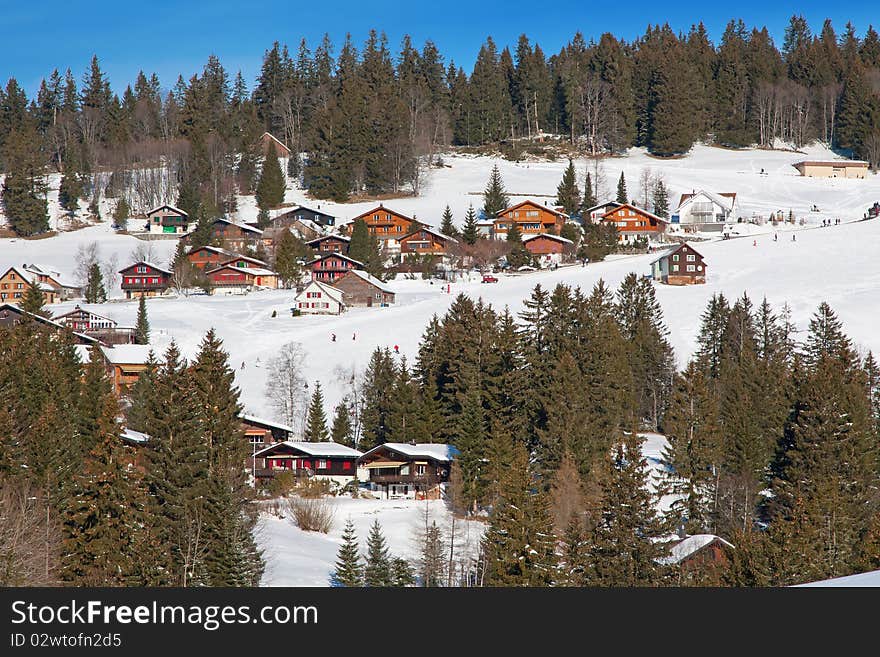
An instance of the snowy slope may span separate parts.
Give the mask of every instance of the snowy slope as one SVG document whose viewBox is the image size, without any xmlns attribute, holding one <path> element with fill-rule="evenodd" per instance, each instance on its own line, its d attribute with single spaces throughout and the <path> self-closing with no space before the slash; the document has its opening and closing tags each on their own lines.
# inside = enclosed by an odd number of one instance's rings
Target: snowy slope
<svg viewBox="0 0 880 657">
<path fill-rule="evenodd" d="M 836 578 L 815 582 L 798 585 L 798 587 L 880 587 L 880 570 L 873 571 L 849 576 Z"/>
</svg>

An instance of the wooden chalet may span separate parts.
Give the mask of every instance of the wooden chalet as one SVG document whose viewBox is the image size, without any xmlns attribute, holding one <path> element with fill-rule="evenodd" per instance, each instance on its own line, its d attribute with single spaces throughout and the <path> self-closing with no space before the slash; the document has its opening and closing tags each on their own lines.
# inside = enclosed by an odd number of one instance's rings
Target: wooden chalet
<svg viewBox="0 0 880 657">
<path fill-rule="evenodd" d="M 378 492 L 388 498 L 398 497 L 420 499 L 440 499 L 440 484 L 448 482 L 453 459 L 458 453 L 457 449 L 451 445 L 430 443 L 420 444 L 394 443 L 385 443 L 366 452 L 359 458 L 359 467 L 364 468 L 369 472 L 369 481 L 371 489 Z"/>
<path fill-rule="evenodd" d="M 268 132 L 264 132 L 259 139 L 263 155 L 268 154 L 270 148 L 274 148 L 278 158 L 289 158 L 291 154 L 289 147 L 276 137 Z"/>
<path fill-rule="evenodd" d="M 162 205 L 150 210 L 147 214 L 147 221 L 146 230 L 152 234 L 183 234 L 188 233 L 195 224 L 190 221 L 188 213 L 178 208 L 168 205 Z"/>
<path fill-rule="evenodd" d="M 273 444 L 255 453 L 254 458 L 254 473 L 258 482 L 265 482 L 282 473 L 291 473 L 297 477 L 329 481 L 341 487 L 357 478 L 357 461 L 363 454 L 358 450 L 330 441 L 310 442 L 286 441 Z"/>
<path fill-rule="evenodd" d="M 681 285 L 702 284 L 706 283 L 706 276 L 707 266 L 701 254 L 689 243 L 683 243 L 668 250 L 651 262 L 652 278 L 657 281 L 671 285 Z"/>
<path fill-rule="evenodd" d="M 258 288 L 265 288 L 276 289 L 278 285 L 278 276 L 276 272 L 266 268 L 253 266 L 239 266 L 229 263 L 204 272 L 210 282 L 211 294 L 242 294 Z"/>
<path fill-rule="evenodd" d="M 82 296 L 82 287 L 69 280 L 59 272 L 45 265 L 33 263 L 23 265 L 24 272 L 34 278 L 30 279 L 38 282 L 49 285 L 54 288 L 60 301 L 64 301 Z"/>
<path fill-rule="evenodd" d="M 48 283 L 40 283 L 35 275 L 30 275 L 22 268 L 11 266 L 0 277 L 0 303 L 7 303 L 18 304 L 22 302 L 27 292 L 32 286 L 36 286 L 43 293 L 43 300 L 45 304 L 52 304 L 60 301 L 60 296 L 57 290 Z"/>
<path fill-rule="evenodd" d="M 162 295 L 171 287 L 171 279 L 172 273 L 168 270 L 146 261 L 140 261 L 119 271 L 121 277 L 121 287 L 128 299 L 136 298 L 141 296 L 150 297 Z"/>
<path fill-rule="evenodd" d="M 400 245 L 401 255 L 413 254 L 420 255 L 433 255 L 442 256 L 446 255 L 449 249 L 453 244 L 457 244 L 457 240 L 432 229 L 426 226 L 417 226 L 417 229 L 400 239 Z"/>
<path fill-rule="evenodd" d="M 305 244 L 315 251 L 320 254 L 327 253 L 340 253 L 348 255 L 350 243 L 350 237 L 342 235 L 334 234 L 320 237 L 306 242 Z"/>
<path fill-rule="evenodd" d="M 200 270 L 212 269 L 226 263 L 237 255 L 233 252 L 225 249 L 208 245 L 190 249 L 186 256 L 188 260 L 192 265 Z"/>
<path fill-rule="evenodd" d="M 346 306 L 365 306 L 369 307 L 376 306 L 386 306 L 395 302 L 395 292 L 389 288 L 386 284 L 362 270 L 354 269 L 335 281 L 333 286 L 343 292 L 343 301 Z"/>
<path fill-rule="evenodd" d="M 243 251 L 248 247 L 256 247 L 261 240 L 263 231 L 251 225 L 236 223 L 228 219 L 218 218 L 213 220 L 210 230 L 209 243 L 237 253 Z M 180 238 L 186 243 L 192 233 Z"/>
<path fill-rule="evenodd" d="M 624 244 L 639 239 L 646 239 L 656 241 L 661 241 L 664 235 L 668 221 L 643 209 L 630 204 L 623 204 L 603 214 L 600 221 L 616 226 L 618 233 L 618 241 Z"/>
<path fill-rule="evenodd" d="M 524 236 L 522 240 L 524 248 L 536 258 L 542 267 L 561 263 L 564 255 L 570 253 L 574 247 L 574 243 L 568 239 L 552 233 L 543 233 L 541 234 Z"/>
<path fill-rule="evenodd" d="M 245 438 L 252 447 L 254 453 L 272 444 L 288 440 L 295 434 L 295 430 L 289 426 L 278 422 L 242 413 L 239 417 Z"/>
<path fill-rule="evenodd" d="M 502 211 L 493 222 L 493 234 L 496 239 L 505 239 L 512 224 L 516 223 L 522 235 L 527 235 L 545 233 L 559 234 L 568 216 L 563 212 L 532 200 L 525 200 Z"/>
<path fill-rule="evenodd" d="M 678 585 L 687 585 L 692 583 L 711 584 L 721 571 L 729 562 L 734 545 L 718 536 L 710 534 L 703 534 L 691 535 L 680 534 L 663 543 L 669 554 L 659 559 L 660 564 L 674 569 L 677 573 Z"/>
<path fill-rule="evenodd" d="M 349 236 L 355 221 L 363 218 L 371 234 L 391 249 L 397 249 L 401 238 L 415 231 L 418 226 L 423 225 L 414 217 L 410 217 L 381 205 L 357 216 L 346 226 Z"/>
<path fill-rule="evenodd" d="M 302 314 L 340 314 L 345 308 L 343 291 L 319 281 L 313 280 L 300 292 L 295 296 L 293 310 L 297 310 Z"/>
<path fill-rule="evenodd" d="M 22 309 L 17 304 L 5 303 L 0 303 L 0 328 L 10 328 L 27 321 L 33 321 L 50 330 L 54 331 L 70 333 L 75 344 L 87 347 L 101 343 L 98 339 L 70 329 L 62 324 L 58 322 L 40 315 L 30 313 Z"/>
<path fill-rule="evenodd" d="M 55 321 L 74 331 L 83 333 L 99 340 L 105 345 L 118 344 L 129 344 L 134 342 L 135 329 L 131 327 L 119 327 L 116 321 L 88 310 L 76 305 L 73 310 L 54 317 Z"/>
<path fill-rule="evenodd" d="M 125 344 L 107 347 L 101 347 L 101 352 L 104 358 L 107 370 L 113 384 L 114 391 L 118 397 L 126 396 L 130 387 L 136 383 L 142 372 L 146 370 L 149 357 L 152 347 L 148 345 Z"/>
<path fill-rule="evenodd" d="M 363 268 L 363 263 L 341 253 L 328 253 L 324 254 L 320 254 L 314 259 L 305 264 L 311 271 L 312 280 L 335 285 L 335 282 L 344 276 L 350 271 L 355 270 L 359 270 Z"/>
<path fill-rule="evenodd" d="M 314 209 L 299 205 L 271 218 L 270 223 L 272 227 L 288 227 L 293 225 L 298 221 L 302 222 L 309 221 L 317 225 L 326 227 L 335 225 L 336 217 L 327 213 L 323 212 L 319 209 Z"/>
</svg>

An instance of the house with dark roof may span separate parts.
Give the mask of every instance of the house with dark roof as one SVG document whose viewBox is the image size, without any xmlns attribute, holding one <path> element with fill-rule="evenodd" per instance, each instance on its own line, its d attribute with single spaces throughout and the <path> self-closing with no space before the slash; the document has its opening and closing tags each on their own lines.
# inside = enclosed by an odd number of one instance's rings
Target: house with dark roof
<svg viewBox="0 0 880 657">
<path fill-rule="evenodd" d="M 140 261 L 119 271 L 121 278 L 121 288 L 129 299 L 141 297 L 151 297 L 165 294 L 171 285 L 172 272 L 151 262 Z"/>
<path fill-rule="evenodd" d="M 707 266 L 701 254 L 695 249 L 691 243 L 683 243 L 667 250 L 651 262 L 651 275 L 654 280 L 671 285 L 681 285 L 704 284 L 706 280 Z"/>
<path fill-rule="evenodd" d="M 297 478 L 322 480 L 341 487 L 357 479 L 357 461 L 364 454 L 356 449 L 331 441 L 311 442 L 285 441 L 272 444 L 254 454 L 254 473 L 257 481 L 264 483 L 281 474 L 288 473 Z"/>
<path fill-rule="evenodd" d="M 371 489 L 388 498 L 439 499 L 441 495 L 441 484 L 448 482 L 453 461 L 459 452 L 454 446 L 446 444 L 427 443 L 419 444 L 397 443 L 385 443 L 366 452 L 359 459 L 359 467 L 368 470 L 368 479 Z"/>
</svg>

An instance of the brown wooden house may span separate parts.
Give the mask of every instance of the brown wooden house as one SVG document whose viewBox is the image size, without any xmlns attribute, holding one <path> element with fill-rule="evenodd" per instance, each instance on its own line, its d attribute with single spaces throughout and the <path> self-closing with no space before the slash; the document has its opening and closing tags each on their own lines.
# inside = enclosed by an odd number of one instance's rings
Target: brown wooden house
<svg viewBox="0 0 880 657">
<path fill-rule="evenodd" d="M 358 459 L 363 455 L 360 451 L 331 441 L 309 442 L 286 441 L 276 443 L 256 452 L 254 456 L 254 473 L 258 482 L 265 482 L 282 473 L 291 473 L 297 477 L 330 481 L 339 487 L 356 480 Z"/>
<path fill-rule="evenodd" d="M 212 294 L 241 294 L 257 288 L 265 288 L 276 289 L 278 285 L 278 277 L 276 272 L 265 268 L 252 266 L 240 266 L 230 263 L 218 267 L 205 272 L 210 284 Z"/>
<path fill-rule="evenodd" d="M 457 240 L 432 229 L 426 226 L 417 226 L 415 230 L 407 235 L 400 239 L 400 248 L 402 257 L 409 254 L 424 255 L 435 255 L 442 256 L 446 255 L 449 249 L 453 244 L 457 244 Z"/>
<path fill-rule="evenodd" d="M 686 535 L 682 534 L 663 544 L 669 554 L 659 560 L 662 565 L 672 568 L 676 572 L 678 585 L 711 584 L 719 585 L 721 572 L 729 562 L 734 545 L 718 536 L 709 534 Z"/>
<path fill-rule="evenodd" d="M 82 288 L 78 285 L 68 279 L 58 271 L 44 265 L 33 263 L 23 265 L 24 273 L 31 276 L 31 280 L 46 284 L 54 288 L 60 301 L 68 300 L 82 296 Z"/>
<path fill-rule="evenodd" d="M 362 270 L 353 269 L 333 283 L 334 287 L 342 291 L 344 306 L 386 306 L 395 302 L 395 293 L 386 284 Z"/>
<path fill-rule="evenodd" d="M 671 285 L 705 284 L 706 278 L 707 266 L 701 254 L 689 243 L 683 243 L 662 254 L 651 263 L 652 273 L 652 279 Z"/>
<path fill-rule="evenodd" d="M 67 327 L 60 323 L 42 316 L 30 313 L 20 308 L 18 305 L 6 302 L 0 304 L 0 327 L 5 327 L 10 328 L 19 324 L 25 321 L 33 321 L 50 330 L 70 333 L 73 337 L 75 344 L 88 346 L 100 344 L 100 340 L 76 331 L 72 331 Z"/>
<path fill-rule="evenodd" d="M 493 223 L 493 233 L 496 239 L 505 239 L 512 224 L 516 223 L 522 235 L 527 235 L 545 233 L 559 234 L 568 216 L 564 213 L 556 209 L 532 200 L 525 200 L 502 211 Z"/>
<path fill-rule="evenodd" d="M 146 370 L 149 354 L 152 349 L 150 345 L 123 344 L 110 347 L 102 347 L 101 351 L 104 357 L 108 373 L 111 379 L 116 395 L 122 397 L 127 395 L 128 391 L 138 380 L 142 372 Z"/>
<path fill-rule="evenodd" d="M 399 245 L 399 240 L 414 231 L 416 227 L 422 224 L 413 217 L 407 216 L 399 212 L 386 208 L 381 203 L 379 206 L 361 214 L 352 219 L 346 226 L 349 236 L 355 222 L 359 219 L 364 220 L 370 232 L 379 240 L 380 244 L 385 243 L 389 248 L 396 249 Z"/>
<path fill-rule="evenodd" d="M 211 269 L 227 262 L 236 256 L 234 252 L 221 248 L 208 245 L 194 248 L 189 251 L 186 256 L 189 262 L 195 267 L 203 271 L 207 269 Z"/>
<path fill-rule="evenodd" d="M 121 277 L 121 288 L 126 294 L 126 298 L 130 299 L 142 296 L 151 297 L 163 294 L 170 288 L 172 272 L 147 261 L 141 261 L 119 271 Z"/>
<path fill-rule="evenodd" d="M 256 247 L 261 240 L 263 231 L 251 225 L 236 223 L 228 219 L 218 218 L 212 222 L 208 241 L 213 245 L 218 245 L 224 249 L 236 252 L 244 251 L 248 247 Z M 188 242 L 192 232 L 180 238 L 184 243 Z"/>
<path fill-rule="evenodd" d="M 264 156 L 268 153 L 270 148 L 274 148 L 278 158 L 290 158 L 291 152 L 287 145 L 269 132 L 264 132 L 260 138 L 261 149 Z"/>
<path fill-rule="evenodd" d="M 28 290 L 33 286 L 37 286 L 42 293 L 45 304 L 52 304 L 60 301 L 60 294 L 51 284 L 39 282 L 36 276 L 25 271 L 21 268 L 13 266 L 8 268 L 0 277 L 0 303 L 7 303 L 18 304 L 22 302 Z"/>
<path fill-rule="evenodd" d="M 129 344 L 134 342 L 135 332 L 134 327 L 120 327 L 116 321 L 83 308 L 77 304 L 73 310 L 54 317 L 55 321 L 74 331 L 83 333 L 99 340 L 105 345 L 118 344 Z"/>
<path fill-rule="evenodd" d="M 349 251 L 350 241 L 350 237 L 342 235 L 335 234 L 333 235 L 328 235 L 317 238 L 304 243 L 319 254 L 328 253 L 339 253 L 347 255 Z"/>
<path fill-rule="evenodd" d="M 606 223 L 615 225 L 617 229 L 619 242 L 625 244 L 637 239 L 647 239 L 657 241 L 661 241 L 669 221 L 631 204 L 623 204 L 610 210 L 601 216 L 601 221 Z"/>
<path fill-rule="evenodd" d="M 283 212 L 270 219 L 270 223 L 272 227 L 288 227 L 293 225 L 297 222 L 312 222 L 319 226 L 335 226 L 336 217 L 324 212 L 319 209 L 314 209 L 299 205 Z"/>
<path fill-rule="evenodd" d="M 355 260 L 341 253 L 328 253 L 320 255 L 314 259 L 305 264 L 311 271 L 312 280 L 335 285 L 335 282 L 345 276 L 349 271 L 362 269 L 364 264 L 359 261 Z"/>
<path fill-rule="evenodd" d="M 369 481 L 371 488 L 388 498 L 399 497 L 419 499 L 438 499 L 440 495 L 440 484 L 448 482 L 453 459 L 458 453 L 457 449 L 451 445 L 430 443 L 420 444 L 394 443 L 385 443 L 366 452 L 359 460 L 359 467 L 364 468 L 369 472 Z"/>
</svg>

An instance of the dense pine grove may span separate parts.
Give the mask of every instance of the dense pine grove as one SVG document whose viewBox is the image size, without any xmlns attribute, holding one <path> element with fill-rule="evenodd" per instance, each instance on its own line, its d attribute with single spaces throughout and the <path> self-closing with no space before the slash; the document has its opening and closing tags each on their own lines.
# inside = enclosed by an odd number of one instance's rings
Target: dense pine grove
<svg viewBox="0 0 880 657">
<path fill-rule="evenodd" d="M 407 36 L 396 48 L 374 30 L 362 45 L 349 38 L 337 49 L 326 36 L 319 44 L 298 43 L 294 52 L 277 42 L 267 51 L 252 90 L 240 74 L 232 75 L 211 55 L 200 74 L 171 82 L 142 72 L 119 93 L 114 93 L 95 56 L 82 79 L 54 70 L 31 99 L 13 77 L 0 92 L 0 168 L 6 172 L 2 199 L 13 230 L 26 235 L 46 230 L 45 172 L 63 172 L 62 206 L 70 213 L 82 205 L 94 210 L 102 196 L 119 197 L 134 213 L 171 201 L 198 219 L 233 210 L 236 194 L 258 193 L 263 212 L 279 203 L 278 191 L 285 175 L 306 185 L 314 197 L 336 199 L 390 193 L 418 193 L 427 167 L 444 146 L 497 148 L 503 139 L 516 157 L 516 140 L 549 133 L 560 136 L 582 154 L 597 155 L 640 145 L 661 156 L 684 153 L 698 140 L 730 147 L 772 147 L 777 138 L 798 147 L 816 139 L 880 166 L 880 39 L 872 26 L 861 35 L 848 23 L 840 35 L 828 20 L 815 33 L 801 16 L 792 16 L 780 46 L 762 29 L 732 19 L 714 44 L 701 23 L 678 35 L 667 25 L 649 26 L 645 34 L 628 43 L 609 33 L 588 42 L 579 32 L 557 53 L 548 56 L 539 44 L 522 35 L 513 51 L 486 38 L 469 73 L 445 57 L 430 40 L 418 49 Z M 258 139 L 263 131 L 270 131 L 294 151 L 284 171 L 271 159 L 265 163 Z"/>
</svg>

